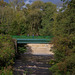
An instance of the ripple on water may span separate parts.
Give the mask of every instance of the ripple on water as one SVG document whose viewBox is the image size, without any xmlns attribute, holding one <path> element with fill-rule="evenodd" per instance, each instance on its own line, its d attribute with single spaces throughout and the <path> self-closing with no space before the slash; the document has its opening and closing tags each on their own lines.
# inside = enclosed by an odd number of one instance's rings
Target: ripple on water
<svg viewBox="0 0 75 75">
<path fill-rule="evenodd" d="M 15 68 L 13 69 L 14 75 L 52 75 L 52 74 L 49 70 L 48 68 L 50 67 L 49 62 L 52 58 L 53 60 L 53 56 L 51 55 L 34 55 L 28 54 L 25 54 L 21 55 L 18 59 L 17 58 L 13 67 Z"/>
</svg>

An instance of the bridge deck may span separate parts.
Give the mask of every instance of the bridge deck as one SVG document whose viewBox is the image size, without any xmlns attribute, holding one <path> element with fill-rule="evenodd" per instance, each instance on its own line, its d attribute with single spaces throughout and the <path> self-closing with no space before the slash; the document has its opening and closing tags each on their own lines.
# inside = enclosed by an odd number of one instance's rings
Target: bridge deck
<svg viewBox="0 0 75 75">
<path fill-rule="evenodd" d="M 17 40 L 17 43 L 51 43 L 53 36 L 12 36 L 12 38 Z"/>
</svg>

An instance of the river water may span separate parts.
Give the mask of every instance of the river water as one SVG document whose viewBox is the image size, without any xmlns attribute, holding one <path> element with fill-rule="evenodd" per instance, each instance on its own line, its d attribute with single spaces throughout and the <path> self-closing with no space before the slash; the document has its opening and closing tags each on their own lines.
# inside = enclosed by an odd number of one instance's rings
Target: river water
<svg viewBox="0 0 75 75">
<path fill-rule="evenodd" d="M 18 59 L 17 58 L 13 67 L 13 69 L 14 75 L 51 75 L 53 74 L 49 71 L 49 67 L 51 67 L 49 63 L 49 61 L 54 57 L 51 55 L 38 55 L 26 54 L 22 54 Z"/>
</svg>

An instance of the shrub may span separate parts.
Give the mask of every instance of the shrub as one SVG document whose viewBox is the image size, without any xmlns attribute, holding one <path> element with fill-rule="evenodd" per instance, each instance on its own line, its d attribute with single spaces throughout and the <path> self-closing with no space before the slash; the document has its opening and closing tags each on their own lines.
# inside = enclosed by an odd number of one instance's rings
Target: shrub
<svg viewBox="0 0 75 75">
<path fill-rule="evenodd" d="M 12 68 L 13 67 L 9 66 L 6 68 L 4 66 L 4 68 L 0 70 L 0 75 L 13 75 Z"/>
<path fill-rule="evenodd" d="M 15 51 L 13 42 L 11 37 L 6 35 L 0 35 L 0 66 L 7 66 L 11 64 L 13 64 L 13 59 L 15 55 Z"/>
<path fill-rule="evenodd" d="M 24 47 L 18 47 L 18 51 L 20 54 L 26 52 L 26 48 Z"/>
<path fill-rule="evenodd" d="M 64 61 L 62 61 L 54 65 L 50 68 L 49 68 L 53 73 L 53 75 L 75 75 L 75 59 L 74 61 L 75 57 L 75 54 L 70 55 L 72 56 L 67 56 Z"/>
</svg>

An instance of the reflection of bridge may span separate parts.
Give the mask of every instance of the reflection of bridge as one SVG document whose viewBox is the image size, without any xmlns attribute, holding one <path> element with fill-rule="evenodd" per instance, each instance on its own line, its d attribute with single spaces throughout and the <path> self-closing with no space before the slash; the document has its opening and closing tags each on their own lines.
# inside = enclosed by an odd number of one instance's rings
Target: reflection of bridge
<svg viewBox="0 0 75 75">
<path fill-rule="evenodd" d="M 53 36 L 12 36 L 13 39 L 16 39 L 17 43 L 24 43 L 22 44 L 29 43 L 51 43 Z"/>
</svg>

